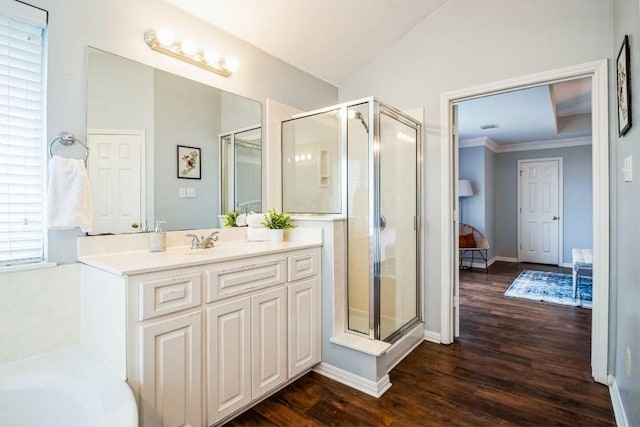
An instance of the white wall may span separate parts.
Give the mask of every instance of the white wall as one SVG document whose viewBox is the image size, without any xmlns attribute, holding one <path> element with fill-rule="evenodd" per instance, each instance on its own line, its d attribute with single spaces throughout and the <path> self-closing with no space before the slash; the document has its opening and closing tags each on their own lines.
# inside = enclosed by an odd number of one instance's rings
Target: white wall
<svg viewBox="0 0 640 427">
<path fill-rule="evenodd" d="M 124 0 L 31 0 L 32 5 L 49 10 L 48 45 L 47 140 L 51 141 L 60 130 L 68 130 L 82 137 L 86 136 L 86 76 L 87 72 L 86 49 L 88 45 L 123 56 L 148 65 L 263 102 L 269 97 L 304 110 L 308 110 L 337 103 L 337 89 L 323 81 L 303 72 L 264 52 L 164 2 L 149 0 L 128 1 Z M 192 36 L 201 43 L 210 43 L 224 53 L 237 56 L 241 68 L 228 79 L 150 50 L 143 41 L 144 30 L 162 27 L 171 28 L 178 37 Z M 75 238 L 78 234 L 77 230 L 65 231 L 53 231 L 49 233 L 49 255 L 52 260 L 70 262 L 75 261 Z"/>
<path fill-rule="evenodd" d="M 638 251 L 640 239 L 640 224 L 638 220 L 640 208 L 640 162 L 640 107 L 637 89 L 640 85 L 640 15 L 638 0 L 614 0 L 614 35 L 611 55 L 615 60 L 625 34 L 629 35 L 631 66 L 630 75 L 633 101 L 632 116 L 632 128 L 621 138 L 617 137 L 617 126 L 616 101 L 613 96 L 615 83 L 613 66 L 610 73 L 612 85 L 610 110 L 612 163 L 611 169 L 612 209 L 611 217 L 612 223 L 611 266 L 612 304 L 611 312 L 616 335 L 612 343 L 615 349 L 611 358 L 614 364 L 613 373 L 629 427 L 640 425 L 640 343 L 640 310 L 640 264 L 638 260 Z M 634 181 L 630 182 L 623 182 L 622 168 L 624 157 L 633 156 Z M 627 376 L 626 365 L 627 348 L 630 352 L 631 372 Z"/>
<path fill-rule="evenodd" d="M 80 342 L 80 271 L 78 263 L 51 268 L 34 269 L 25 271 L 0 273 L 0 365 L 31 357 Z"/>
<path fill-rule="evenodd" d="M 604 58 L 611 57 L 611 2 L 599 0 L 481 0 L 450 0 L 390 48 L 384 51 L 360 71 L 340 85 L 340 101 L 372 95 L 401 109 L 425 106 L 425 173 L 426 245 L 425 256 L 426 290 L 425 294 L 426 328 L 432 331 L 440 331 L 440 157 L 440 95 L 449 91 Z"/>
</svg>

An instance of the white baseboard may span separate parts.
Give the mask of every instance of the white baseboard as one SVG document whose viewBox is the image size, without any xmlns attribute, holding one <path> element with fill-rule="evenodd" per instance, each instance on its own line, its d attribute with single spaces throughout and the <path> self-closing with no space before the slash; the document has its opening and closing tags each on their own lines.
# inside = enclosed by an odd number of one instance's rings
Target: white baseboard
<svg viewBox="0 0 640 427">
<path fill-rule="evenodd" d="M 563 263 L 559 266 L 569 268 L 573 268 L 573 264 L 571 263 Z"/>
<path fill-rule="evenodd" d="M 496 261 L 508 262 L 513 263 L 517 263 L 519 259 L 511 257 L 496 256 L 494 259 Z"/>
<path fill-rule="evenodd" d="M 612 402 L 616 423 L 618 427 L 628 427 L 629 425 L 624 408 L 615 377 L 613 377 L 609 389 Z"/>
<path fill-rule="evenodd" d="M 377 398 L 381 397 L 391 386 L 389 375 L 386 375 L 377 382 L 372 381 L 323 362 L 313 367 L 313 371 L 319 374 L 332 379 L 350 387 Z"/>
<path fill-rule="evenodd" d="M 440 344 L 441 342 L 441 336 L 439 332 L 430 331 L 425 329 L 424 334 L 424 340 L 435 343 Z"/>
</svg>

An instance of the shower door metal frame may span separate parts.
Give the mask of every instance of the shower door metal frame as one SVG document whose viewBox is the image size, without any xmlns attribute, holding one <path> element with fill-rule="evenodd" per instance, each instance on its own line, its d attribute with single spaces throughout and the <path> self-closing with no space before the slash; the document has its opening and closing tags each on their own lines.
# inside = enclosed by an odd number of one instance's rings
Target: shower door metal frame
<svg viewBox="0 0 640 427">
<path fill-rule="evenodd" d="M 415 317 L 403 325 L 383 340 L 391 343 L 402 336 L 407 331 L 422 321 L 422 294 L 421 290 L 422 276 L 421 258 L 422 248 L 422 176 L 422 125 L 399 110 L 374 99 L 374 138 L 371 151 L 375 158 L 373 162 L 375 169 L 374 174 L 375 198 L 373 203 L 371 220 L 373 227 L 375 246 L 373 288 L 373 296 L 377 299 L 373 322 L 375 326 L 374 339 L 379 340 L 380 336 L 381 313 L 380 296 L 381 273 L 380 269 L 381 255 L 381 228 L 382 214 L 380 205 L 381 201 L 380 183 L 380 115 L 384 114 L 415 130 L 416 134 L 416 168 L 415 215 L 413 220 L 416 252 L 415 267 L 416 265 L 415 278 L 416 297 L 415 306 Z"/>
<path fill-rule="evenodd" d="M 416 212 L 414 219 L 414 224 L 416 243 L 416 275 L 415 279 L 416 293 L 416 299 L 415 304 L 416 316 L 387 337 L 384 341 L 393 342 L 399 338 L 407 331 L 422 321 L 422 294 L 421 290 L 422 276 L 422 265 L 421 261 L 422 245 L 421 231 L 422 227 L 422 164 L 422 125 L 397 109 L 382 103 L 373 97 L 369 97 L 343 104 L 343 126 L 344 168 L 344 211 L 347 215 L 347 194 L 348 178 L 347 151 L 348 147 L 347 114 L 349 108 L 369 102 L 368 114 L 371 132 L 368 133 L 368 156 L 369 180 L 374 184 L 369 187 L 369 223 L 370 237 L 369 241 L 370 269 L 372 273 L 369 279 L 369 335 L 348 328 L 349 323 L 348 284 L 347 285 L 346 323 L 348 333 L 364 336 L 374 340 L 380 340 L 381 309 L 380 298 L 381 292 L 381 235 L 380 180 L 380 114 L 384 114 L 414 129 L 416 133 Z"/>
</svg>

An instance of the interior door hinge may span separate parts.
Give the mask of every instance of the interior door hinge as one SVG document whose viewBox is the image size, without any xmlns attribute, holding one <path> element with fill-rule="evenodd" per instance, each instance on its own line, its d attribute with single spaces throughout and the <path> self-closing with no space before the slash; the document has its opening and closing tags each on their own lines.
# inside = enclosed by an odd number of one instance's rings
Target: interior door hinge
<svg viewBox="0 0 640 427">
<path fill-rule="evenodd" d="M 458 296 L 454 296 L 453 299 L 453 308 L 458 308 L 459 306 L 459 298 Z"/>
</svg>

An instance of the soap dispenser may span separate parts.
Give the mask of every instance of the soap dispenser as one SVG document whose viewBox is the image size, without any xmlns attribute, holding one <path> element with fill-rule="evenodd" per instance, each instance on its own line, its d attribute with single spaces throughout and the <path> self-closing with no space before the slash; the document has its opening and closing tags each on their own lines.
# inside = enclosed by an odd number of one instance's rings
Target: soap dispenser
<svg viewBox="0 0 640 427">
<path fill-rule="evenodd" d="M 150 252 L 161 252 L 166 250 L 166 232 L 162 231 L 161 228 L 162 224 L 166 223 L 166 221 L 156 221 L 156 225 L 154 231 L 150 233 Z"/>
</svg>

